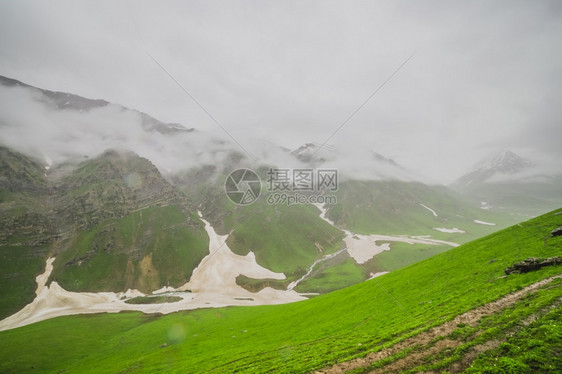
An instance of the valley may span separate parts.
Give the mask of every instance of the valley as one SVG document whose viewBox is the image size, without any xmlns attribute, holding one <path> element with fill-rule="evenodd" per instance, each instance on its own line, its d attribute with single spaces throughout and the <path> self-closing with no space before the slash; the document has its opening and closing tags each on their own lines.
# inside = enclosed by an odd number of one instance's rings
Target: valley
<svg viewBox="0 0 562 374">
<path fill-rule="evenodd" d="M 552 234 L 562 223 L 562 180 L 559 168 L 550 169 L 510 151 L 498 152 L 450 184 L 440 184 L 372 149 L 306 142 L 292 150 L 261 138 L 246 149 L 235 141 L 177 123 L 162 122 L 145 113 L 117 104 L 39 88 L 0 76 L 0 96 L 29 111 L 0 111 L 0 320 L 0 373 L 46 372 L 251 372 L 451 372 L 519 369 L 547 373 L 559 367 L 560 273 L 560 264 L 509 274 L 505 269 L 529 258 L 545 259 L 562 255 L 562 237 Z M 268 197 L 281 192 L 301 192 L 306 197 L 331 196 L 330 203 L 286 204 Z M 249 182 L 228 177 L 237 169 L 249 169 L 258 177 L 251 182 L 252 201 L 241 204 L 228 194 L 250 188 Z M 337 183 L 322 189 L 313 185 L 318 170 L 331 171 Z M 21 143 L 34 129 L 45 127 L 45 147 Z M 273 189 L 272 173 L 288 177 Z M 303 182 L 302 175 L 310 175 L 310 190 L 300 191 Z M 519 343 L 529 354 L 515 348 Z"/>
<path fill-rule="evenodd" d="M 559 265 L 525 273 L 505 276 L 504 269 L 520 259 L 530 257 L 548 257 L 560 254 L 562 237 L 553 237 L 549 232 L 562 224 L 560 209 L 544 215 L 458 247 L 415 264 L 345 289 L 295 303 L 269 306 L 210 308 L 173 313 L 149 315 L 137 312 L 67 316 L 47 320 L 0 333 L 0 369 L 5 372 L 57 371 L 104 372 L 124 371 L 141 372 L 159 370 L 184 371 L 197 366 L 197 371 L 242 372 L 267 372 L 281 367 L 290 372 L 322 371 L 335 364 L 368 357 L 361 372 L 376 370 L 392 364 L 401 365 L 400 359 L 418 350 L 417 357 L 429 356 L 443 345 L 440 340 L 460 350 L 449 350 L 429 361 L 423 370 L 450 367 L 457 362 L 463 369 L 475 359 L 462 354 L 476 348 L 490 356 L 479 356 L 478 367 L 485 368 L 493 362 L 495 342 L 482 350 L 486 341 L 512 342 L 522 334 L 536 334 L 542 331 L 550 336 L 542 345 L 529 348 L 553 352 L 556 342 L 553 325 L 560 322 L 560 308 L 555 305 L 561 296 Z M 528 367 L 553 370 L 561 364 L 557 360 L 546 362 L 538 355 L 523 357 L 514 352 L 515 358 Z M 528 291 L 527 286 L 537 291 L 534 296 L 525 297 L 509 307 Z M 377 352 L 385 352 L 386 359 L 372 361 Z M 516 326 L 522 326 L 515 335 L 502 335 Z M 431 331 L 441 331 L 448 340 L 438 339 Z M 501 309 L 489 309 L 487 305 L 497 300 Z M 60 349 L 71 342 L 76 348 L 72 350 Z M 420 348 L 414 337 L 419 336 L 424 342 Z M 60 360 L 49 360 L 56 353 Z M 442 325 L 453 329 L 439 330 Z M 53 333 L 60 337 L 52 342 Z"/>
<path fill-rule="evenodd" d="M 234 305 L 263 305 L 295 302 L 306 298 L 291 290 L 283 291 L 267 288 L 255 293 L 250 292 L 236 284 L 236 277 L 241 274 L 256 279 L 285 279 L 284 274 L 274 273 L 256 264 L 253 252 L 245 256 L 234 255 L 226 243 L 227 236 L 217 235 L 212 226 L 204 220 L 199 211 L 199 216 L 204 223 L 209 239 L 209 253 L 194 270 L 189 282 L 177 288 L 166 287 L 152 292 L 154 296 L 172 295 L 180 297 L 181 301 L 170 303 L 142 304 L 131 304 L 126 301 L 146 294 L 134 289 L 119 293 L 109 292 L 94 293 L 90 292 L 71 292 L 62 288 L 56 281 L 46 285 L 53 269 L 54 258 L 47 259 L 45 272 L 36 278 L 37 286 L 35 299 L 20 311 L 0 321 L 0 331 L 14 328 L 56 317 L 69 315 L 129 311 L 140 311 L 151 314 L 156 313 L 166 314 L 183 310 L 224 307 Z"/>
<path fill-rule="evenodd" d="M 345 251 L 357 264 L 363 264 L 382 251 L 390 251 L 390 242 L 402 242 L 412 244 L 446 245 L 455 247 L 459 244 L 422 237 L 375 235 L 358 235 L 345 230 L 344 248 L 336 252 L 319 258 L 310 267 L 307 273 L 297 280 L 290 283 L 285 291 L 266 287 L 258 292 L 250 292 L 237 284 L 236 279 L 241 275 L 254 279 L 284 280 L 286 274 L 273 272 L 259 265 L 252 251 L 244 256 L 233 253 L 227 243 L 228 235 L 218 235 L 210 223 L 204 219 L 199 210 L 198 217 L 204 224 L 209 240 L 209 253 L 194 270 L 188 282 L 178 287 L 164 287 L 154 291 L 148 295 L 136 289 L 129 289 L 123 292 L 74 292 L 66 290 L 53 280 L 47 287 L 47 282 L 51 275 L 55 258 L 47 258 L 45 272 L 36 278 L 37 286 L 35 299 L 21 310 L 0 322 L 0 331 L 18 327 L 48 319 L 67 315 L 130 311 L 141 311 L 145 313 L 160 313 L 165 314 L 185 310 L 204 308 L 213 308 L 237 305 L 264 305 L 286 303 L 305 300 L 305 296 L 293 291 L 298 284 L 306 279 L 318 264 L 335 257 Z M 180 301 L 170 303 L 132 304 L 127 301 L 139 297 L 169 295 L 180 297 Z M 326 217 L 327 210 L 321 205 L 317 204 L 322 219 L 334 227 L 333 222 Z M 385 242 L 380 246 L 376 242 Z"/>
</svg>

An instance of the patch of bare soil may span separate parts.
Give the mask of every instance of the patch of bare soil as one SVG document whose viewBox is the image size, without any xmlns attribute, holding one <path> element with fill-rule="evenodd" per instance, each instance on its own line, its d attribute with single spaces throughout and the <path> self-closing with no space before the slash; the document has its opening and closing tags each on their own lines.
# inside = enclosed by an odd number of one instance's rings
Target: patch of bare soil
<svg viewBox="0 0 562 374">
<path fill-rule="evenodd" d="M 377 352 L 373 352 L 362 358 L 358 358 L 347 362 L 339 363 L 315 372 L 316 374 L 343 373 L 360 368 L 365 368 L 376 362 L 399 353 L 409 348 L 413 348 L 411 353 L 404 357 L 390 363 L 381 368 L 370 371 L 374 373 L 397 372 L 424 364 L 423 359 L 440 352 L 445 349 L 454 349 L 463 342 L 444 338 L 454 331 L 459 323 L 475 327 L 480 319 L 485 316 L 500 312 L 509 307 L 526 295 L 535 292 L 541 287 L 562 276 L 557 275 L 532 284 L 518 291 L 509 294 L 497 300 L 481 306 L 459 315 L 452 320 L 423 332 L 415 336 L 406 339 L 390 347 L 381 350 Z M 496 341 L 490 341 L 483 344 L 473 347 L 463 361 L 471 360 L 468 362 L 463 362 L 457 368 L 465 367 L 480 353 L 493 348 L 500 343 Z M 437 337 L 442 339 L 436 342 Z M 455 373 L 455 367 L 451 367 Z"/>
</svg>

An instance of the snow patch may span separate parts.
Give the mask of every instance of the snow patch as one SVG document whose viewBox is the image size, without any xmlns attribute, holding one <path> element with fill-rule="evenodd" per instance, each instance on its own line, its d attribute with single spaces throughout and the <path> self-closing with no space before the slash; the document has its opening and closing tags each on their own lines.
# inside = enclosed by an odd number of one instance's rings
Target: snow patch
<svg viewBox="0 0 562 374">
<path fill-rule="evenodd" d="M 432 209 L 425 205 L 420 203 L 419 205 L 420 205 L 431 212 L 436 218 L 438 216 L 436 212 Z"/>
<path fill-rule="evenodd" d="M 235 255 L 226 244 L 227 235 L 218 235 L 210 223 L 203 219 L 201 212 L 198 212 L 209 236 L 209 255 L 205 257 L 195 270 L 189 282 L 178 288 L 164 287 L 153 294 L 172 293 L 183 299 L 174 303 L 151 304 L 129 304 L 125 302 L 129 298 L 146 295 L 136 289 L 118 293 L 110 292 L 73 292 L 65 290 L 56 282 L 46 283 L 53 269 L 54 258 L 49 258 L 46 263 L 45 272 L 36 277 L 37 287 L 35 299 L 18 312 L 0 321 L 0 331 L 6 330 L 60 316 L 97 313 L 116 313 L 128 310 L 140 311 L 144 313 L 160 313 L 165 314 L 183 310 L 203 308 L 213 308 L 236 305 L 264 305 L 288 303 L 307 299 L 303 295 L 291 290 L 284 291 L 267 287 L 256 293 L 251 292 L 236 284 L 236 277 L 241 274 L 256 279 L 285 279 L 285 274 L 274 272 L 257 264 L 253 251 L 245 256 Z"/>
<path fill-rule="evenodd" d="M 353 233 L 347 230 L 343 230 L 346 235 L 344 240 L 348 254 L 359 264 L 363 264 L 371 259 L 376 255 L 391 249 L 389 242 L 402 242 L 410 244 L 420 244 L 447 245 L 454 247 L 458 247 L 457 243 L 433 239 L 430 238 L 430 235 L 422 236 L 406 236 L 408 235 L 394 236 L 373 234 L 369 235 L 362 235 Z M 334 222 L 326 218 L 327 209 L 321 204 L 315 204 L 321 212 L 320 217 L 327 222 L 334 226 Z M 422 204 L 419 204 L 432 211 L 436 216 L 435 212 Z"/>
<path fill-rule="evenodd" d="M 478 220 L 473 220 L 474 223 L 485 225 L 495 226 L 497 224 Z"/>
<path fill-rule="evenodd" d="M 451 229 L 445 228 L 434 228 L 434 230 L 435 230 L 446 233 L 467 233 L 463 230 L 455 227 Z"/>
<path fill-rule="evenodd" d="M 372 279 L 383 275 L 389 273 L 388 271 L 381 271 L 383 272 L 370 273 L 370 278 L 368 279 Z"/>
</svg>

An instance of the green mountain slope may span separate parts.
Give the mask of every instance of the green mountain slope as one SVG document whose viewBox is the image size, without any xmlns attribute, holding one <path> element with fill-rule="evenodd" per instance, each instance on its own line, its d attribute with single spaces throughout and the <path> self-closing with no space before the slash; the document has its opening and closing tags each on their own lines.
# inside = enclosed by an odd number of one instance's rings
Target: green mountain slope
<svg viewBox="0 0 562 374">
<path fill-rule="evenodd" d="M 466 196 L 478 201 L 485 201 L 491 206 L 503 211 L 518 212 L 529 215 L 536 215 L 552 209 L 562 203 L 562 176 L 541 176 L 541 181 L 514 181 L 481 183 L 462 187 L 454 186 Z"/>
<path fill-rule="evenodd" d="M 504 268 L 530 256 L 549 257 L 562 254 L 562 237 L 552 237 L 551 230 L 562 225 L 562 209 L 495 233 L 378 278 L 338 291 L 298 303 L 263 307 L 238 307 L 180 312 L 165 316 L 153 316 L 131 313 L 62 317 L 0 333 L 0 372 L 94 372 L 98 373 L 163 371 L 168 372 L 308 372 L 383 349 L 452 319 L 462 313 L 490 302 L 530 284 L 562 272 L 560 266 L 552 266 L 525 273 L 505 276 Z M 535 298 L 524 299 L 512 309 L 487 320 L 488 328 L 481 336 L 498 337 L 501 329 L 514 327 L 530 311 L 548 307 L 562 296 L 560 281 L 540 290 Z M 459 324 L 455 333 L 457 337 L 471 336 L 471 329 Z M 461 357 L 452 355 L 444 365 L 450 365 Z M 551 340 L 553 333 L 543 330 Z M 487 324 L 476 324 L 482 329 Z"/>
<path fill-rule="evenodd" d="M 303 204 L 288 205 L 284 204 L 268 204 L 267 199 L 268 194 L 264 186 L 261 197 L 249 206 L 239 206 L 231 202 L 225 194 L 224 183 L 227 177 L 227 173 L 215 174 L 212 168 L 203 167 L 180 179 L 175 179 L 185 193 L 199 203 L 204 217 L 210 221 L 217 232 L 222 235 L 230 234 L 227 243 L 235 254 L 245 255 L 250 251 L 255 253 L 257 263 L 276 272 L 283 272 L 288 277 L 283 281 L 267 281 L 247 279 L 243 276 L 238 279 L 238 284 L 255 291 L 267 285 L 279 288 L 286 288 L 288 284 L 302 276 L 317 259 L 343 248 L 344 232 L 330 225 L 319 217 L 319 211 L 315 206 Z M 263 182 L 267 179 L 266 168 L 257 169 Z M 231 165 L 232 171 L 241 165 Z"/>
<path fill-rule="evenodd" d="M 339 189 L 335 194 L 338 202 L 328 207 L 328 217 L 334 221 L 337 228 L 330 225 L 318 217 L 320 212 L 314 206 L 298 204 L 289 206 L 282 204 L 269 205 L 266 198 L 270 195 L 265 186 L 259 199 L 251 205 L 240 207 L 230 203 L 224 194 L 224 181 L 228 175 L 214 167 L 208 166 L 193 170 L 180 177 L 176 176 L 173 181 L 182 187 L 187 195 L 199 202 L 204 215 L 211 221 L 219 233 L 230 234 L 228 243 L 235 253 L 244 255 L 250 250 L 256 253 L 256 259 L 260 265 L 287 274 L 287 281 L 263 281 L 247 279 L 241 275 L 237 282 L 253 292 L 267 286 L 282 288 L 303 276 L 314 262 L 324 256 L 344 247 L 342 229 L 362 234 L 409 235 L 429 235 L 434 238 L 457 243 L 464 243 L 524 219 L 520 216 L 512 216 L 507 213 L 480 209 L 479 204 L 466 200 L 459 194 L 444 186 L 431 186 L 420 183 L 395 181 L 364 181 L 350 180 L 340 183 Z M 390 243 L 391 250 L 383 252 L 364 264 L 356 264 L 346 252 L 318 265 L 295 289 L 301 292 L 315 292 L 326 293 L 368 279 L 373 273 L 395 270 L 449 249 L 450 245 L 433 245 Z M 234 158 L 228 170 L 249 166 Z M 439 232 L 436 228 L 461 229 L 463 233 Z M 263 181 L 267 180 L 267 167 L 257 169 Z M 482 225 L 473 220 L 491 222 L 495 225 Z M 436 217 L 429 209 L 436 211 Z"/>
<path fill-rule="evenodd" d="M 389 181 L 348 181 L 340 184 L 337 203 L 331 206 L 327 216 L 336 223 L 356 233 L 367 234 L 372 233 L 387 234 L 431 235 L 437 238 L 456 241 L 462 243 L 482 236 L 522 220 L 522 217 L 511 217 L 507 214 L 484 210 L 447 187 L 437 185 L 433 186 L 415 182 Z M 434 228 L 454 228 L 457 227 L 467 232 L 461 235 L 439 232 Z M 486 226 L 475 223 L 474 219 L 496 223 L 495 227 Z M 433 209 L 434 213 L 427 208 Z"/>
<path fill-rule="evenodd" d="M 69 290 L 92 291 L 123 291 L 129 288 L 136 288 L 148 292 L 166 286 L 179 286 L 188 280 L 193 270 L 208 252 L 208 238 L 189 198 L 167 182 L 149 161 L 130 152 L 108 151 L 95 158 L 76 165 L 64 165 L 47 171 L 39 162 L 2 146 L 0 153 L 0 250 L 2 276 L 0 280 L 0 319 L 14 313 L 33 300 L 36 286 L 35 277 L 43 271 L 46 257 L 58 256 L 51 278 Z"/>
<path fill-rule="evenodd" d="M 47 181 L 44 175 L 44 169 L 35 161 L 25 156 L 0 146 L 0 275 L 0 319 L 14 313 L 33 300 L 36 286 L 35 276 L 41 273 L 51 246 L 52 239 L 56 230 L 48 215 L 50 207 L 48 197 L 50 193 Z"/>
<path fill-rule="evenodd" d="M 59 282 L 64 289 L 79 291 L 122 291 L 132 287 L 147 293 L 165 286 L 179 286 L 188 280 L 193 270 L 208 252 L 208 238 L 188 198 L 167 182 L 149 161 L 129 152 L 109 151 L 94 159 L 84 162 L 57 183 L 57 190 L 62 191 L 57 198 L 58 214 L 73 225 L 67 228 L 72 234 L 67 241 L 58 245 L 57 251 L 60 255 L 55 262 L 51 279 Z"/>
</svg>

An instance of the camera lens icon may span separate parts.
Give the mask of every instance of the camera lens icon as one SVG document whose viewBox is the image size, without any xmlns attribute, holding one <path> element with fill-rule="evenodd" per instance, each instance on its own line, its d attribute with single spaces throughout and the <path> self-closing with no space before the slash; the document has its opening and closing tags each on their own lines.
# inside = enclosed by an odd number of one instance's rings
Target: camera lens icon
<svg viewBox="0 0 562 374">
<path fill-rule="evenodd" d="M 247 205 L 251 204 L 257 200 L 261 192 L 261 181 L 258 175 L 253 170 L 244 168 L 235 170 L 229 174 L 225 182 L 225 190 L 226 194 L 231 201 L 238 205 Z"/>
</svg>

